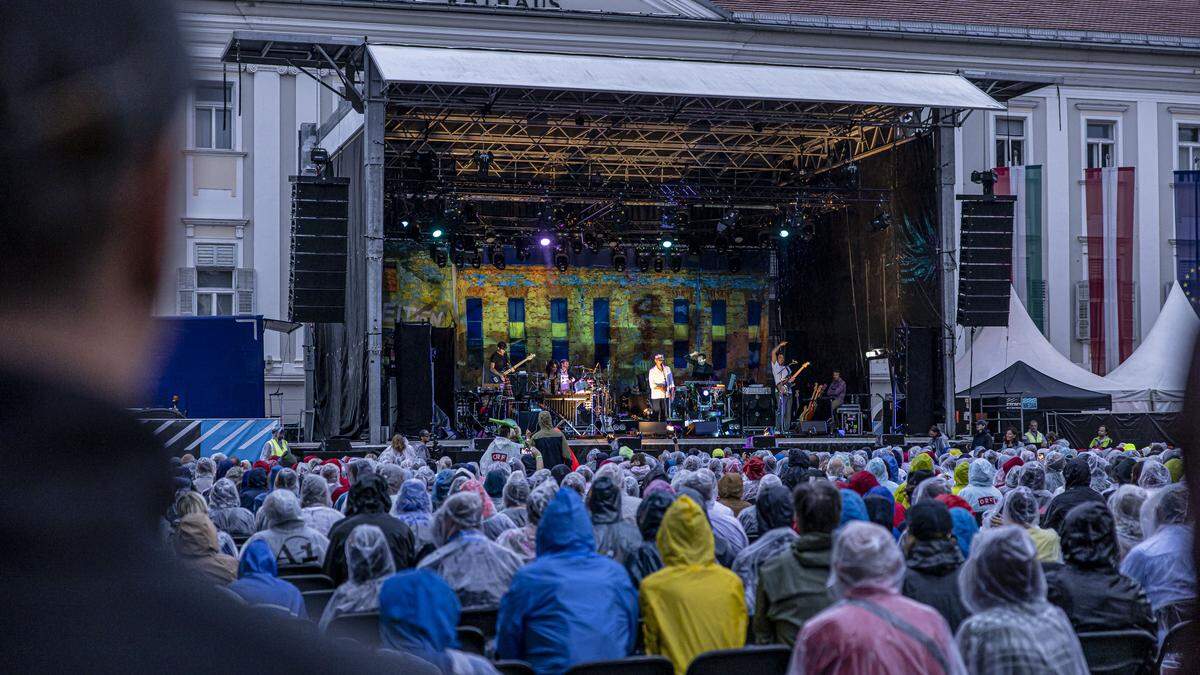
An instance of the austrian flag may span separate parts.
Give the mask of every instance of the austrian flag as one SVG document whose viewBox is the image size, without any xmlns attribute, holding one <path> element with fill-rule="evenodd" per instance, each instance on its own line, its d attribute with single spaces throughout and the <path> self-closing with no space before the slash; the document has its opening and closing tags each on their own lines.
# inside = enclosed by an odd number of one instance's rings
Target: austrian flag
<svg viewBox="0 0 1200 675">
<path fill-rule="evenodd" d="M 1090 362 L 1092 371 L 1100 376 L 1112 371 L 1133 352 L 1134 337 L 1134 253 L 1133 249 L 1135 176 L 1133 167 L 1086 169 L 1085 174 L 1085 196 L 1087 275 L 1089 292 Z"/>
</svg>

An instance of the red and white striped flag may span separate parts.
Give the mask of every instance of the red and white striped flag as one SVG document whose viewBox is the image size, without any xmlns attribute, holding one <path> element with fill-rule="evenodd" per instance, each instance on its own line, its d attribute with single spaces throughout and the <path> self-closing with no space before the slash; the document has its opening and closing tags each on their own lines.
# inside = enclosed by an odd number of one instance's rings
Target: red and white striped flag
<svg viewBox="0 0 1200 675">
<path fill-rule="evenodd" d="M 1134 194 L 1134 167 L 1085 169 L 1085 201 L 1087 252 L 1087 276 L 1089 291 L 1090 365 L 1094 373 L 1105 376 L 1133 352 L 1134 332 L 1133 298 L 1134 294 L 1133 268 Z"/>
</svg>

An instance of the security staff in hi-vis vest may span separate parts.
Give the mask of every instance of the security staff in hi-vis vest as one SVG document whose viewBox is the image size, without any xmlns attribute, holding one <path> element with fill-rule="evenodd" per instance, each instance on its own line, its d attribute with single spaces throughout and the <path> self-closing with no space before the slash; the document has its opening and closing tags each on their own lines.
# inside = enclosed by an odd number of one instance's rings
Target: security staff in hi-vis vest
<svg viewBox="0 0 1200 675">
<path fill-rule="evenodd" d="M 273 432 L 272 436 L 264 446 L 260 459 L 280 458 L 289 452 L 289 448 L 284 436 L 284 431 L 281 425 Z"/>
</svg>

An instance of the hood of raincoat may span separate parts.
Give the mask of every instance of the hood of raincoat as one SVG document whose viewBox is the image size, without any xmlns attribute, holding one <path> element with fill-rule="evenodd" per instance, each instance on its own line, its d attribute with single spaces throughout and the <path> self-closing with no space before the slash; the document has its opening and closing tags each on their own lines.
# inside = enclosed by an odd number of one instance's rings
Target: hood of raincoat
<svg viewBox="0 0 1200 675">
<path fill-rule="evenodd" d="M 195 557 L 211 555 L 220 551 L 216 529 L 207 515 L 200 513 L 193 513 L 183 516 L 180 520 L 177 527 L 175 542 L 175 548 L 181 555 Z"/>
<path fill-rule="evenodd" d="M 508 478 L 509 472 L 503 469 L 492 469 L 487 473 L 483 486 L 486 492 L 493 500 L 502 498 L 504 486 Z"/>
<path fill-rule="evenodd" d="M 379 610 L 380 636 L 384 646 L 401 651 L 412 653 L 438 666 L 444 672 L 449 672 L 445 651 L 456 646 L 458 620 L 462 608 L 456 594 L 442 578 L 429 570 L 420 569 L 396 574 L 383 583 L 379 593 Z"/>
<path fill-rule="evenodd" d="M 739 500 L 743 498 L 743 483 L 742 476 L 738 473 L 726 473 L 719 478 L 718 483 L 718 497 L 721 498 Z"/>
<path fill-rule="evenodd" d="M 621 508 L 622 492 L 610 475 L 606 473 L 597 478 L 593 483 L 588 498 L 588 505 L 591 515 L 592 523 L 598 525 L 614 523 L 621 519 Z"/>
<path fill-rule="evenodd" d="M 877 483 L 882 484 L 883 481 L 890 480 L 887 465 L 883 458 L 879 457 L 874 457 L 867 462 L 866 469 L 869 472 L 876 478 Z"/>
<path fill-rule="evenodd" d="M 1028 462 L 1023 466 L 1023 470 L 1017 480 L 1017 486 L 1027 487 L 1035 492 L 1040 491 L 1045 489 L 1045 481 L 1046 473 L 1044 468 L 1040 463 L 1034 462 Z"/>
<path fill-rule="evenodd" d="M 224 478 L 220 478 L 214 483 L 210 495 L 210 504 L 212 509 L 223 509 L 240 507 L 240 499 L 236 487 L 233 482 Z"/>
<path fill-rule="evenodd" d="M 409 479 L 402 484 L 397 496 L 397 500 L 393 508 L 393 513 L 431 513 L 431 501 L 423 479 Z"/>
<path fill-rule="evenodd" d="M 969 510 L 953 506 L 950 510 L 953 526 L 952 530 L 964 559 L 969 555 L 972 540 L 979 531 L 979 527 L 974 517 Z"/>
<path fill-rule="evenodd" d="M 656 537 L 656 543 L 665 566 L 678 566 L 715 564 L 715 546 L 712 531 L 706 515 L 699 505 L 689 496 L 684 495 L 676 499 L 667 510 Z"/>
<path fill-rule="evenodd" d="M 247 545 L 240 558 L 238 569 L 239 578 L 255 575 L 264 575 L 272 577 L 277 576 L 277 567 L 275 556 L 266 542 L 262 540 L 256 540 Z"/>
<path fill-rule="evenodd" d="M 953 474 L 954 478 L 954 492 L 968 485 L 969 481 L 969 473 L 973 462 L 963 461 L 955 466 Z"/>
<path fill-rule="evenodd" d="M 751 457 L 747 462 L 744 471 L 747 478 L 751 480 L 760 480 L 765 473 L 765 464 L 762 458 L 758 457 Z"/>
<path fill-rule="evenodd" d="M 347 501 L 346 516 L 374 513 L 388 513 L 392 505 L 387 483 L 385 479 L 377 474 L 372 473 L 361 477 L 350 489 Z"/>
<path fill-rule="evenodd" d="M 439 507 L 449 494 L 451 485 L 454 479 L 455 475 L 454 471 L 450 469 L 443 469 L 436 474 L 434 481 L 432 496 L 432 504 L 435 508 Z"/>
<path fill-rule="evenodd" d="M 1078 457 L 1067 462 L 1063 470 L 1064 484 L 1065 488 L 1088 486 L 1091 480 L 1091 472 L 1090 467 L 1086 460 L 1081 457 Z"/>
<path fill-rule="evenodd" d="M 356 526 L 346 541 L 345 546 L 346 563 L 350 581 L 359 584 L 395 573 L 395 563 L 386 537 L 380 528 L 373 525 L 364 524 Z"/>
<path fill-rule="evenodd" d="M 895 505 L 890 496 L 885 497 L 879 494 L 868 494 L 863 497 L 870 521 L 875 523 L 891 531 L 894 531 L 895 513 Z"/>
<path fill-rule="evenodd" d="M 247 489 L 251 489 L 266 490 L 268 477 L 266 471 L 260 468 L 253 468 L 244 476 L 245 485 Z"/>
<path fill-rule="evenodd" d="M 779 527 L 788 527 L 792 524 L 794 513 L 793 505 L 790 492 L 782 486 L 768 486 L 767 488 L 760 490 L 755 508 L 755 513 L 760 534 Z"/>
<path fill-rule="evenodd" d="M 673 496 L 664 491 L 657 491 L 650 494 L 644 498 L 638 508 L 636 516 L 638 528 L 642 535 L 644 541 L 655 541 L 664 516 L 673 501 Z"/>
<path fill-rule="evenodd" d="M 988 487 L 992 486 L 996 472 L 995 468 L 988 459 L 979 458 L 970 463 L 969 474 L 969 484 L 976 487 Z"/>
<path fill-rule="evenodd" d="M 299 500 L 296 495 L 286 490 L 277 490 L 268 494 L 259 510 L 265 527 L 277 529 L 292 526 L 300 526 L 304 524 L 302 511 Z"/>
<path fill-rule="evenodd" d="M 308 474 L 304 478 L 301 484 L 300 495 L 302 509 L 303 508 L 318 506 L 332 507 L 327 484 L 324 478 L 316 474 Z"/>
<path fill-rule="evenodd" d="M 869 519 L 865 503 L 857 493 L 849 489 L 839 489 L 842 499 L 841 519 L 839 526 L 843 526 L 849 522 L 854 521 L 868 521 Z"/>
<path fill-rule="evenodd" d="M 852 490 L 861 496 L 864 495 L 873 488 L 879 486 L 879 482 L 875 475 L 868 471 L 858 471 L 849 478 L 849 485 Z"/>
<path fill-rule="evenodd" d="M 592 526 L 588 512 L 577 492 L 570 488 L 559 488 L 554 498 L 542 513 L 536 536 L 537 557 L 553 554 L 589 555 L 595 551 L 595 540 Z"/>
<path fill-rule="evenodd" d="M 909 472 L 911 473 L 920 470 L 924 470 L 933 471 L 933 459 L 926 453 L 919 454 L 911 460 Z"/>
<path fill-rule="evenodd" d="M 1074 508 L 1068 513 L 1060 532 L 1060 543 L 1064 560 L 1073 565 L 1086 568 L 1113 567 L 1117 559 L 1117 550 L 1116 529 L 1113 517 L 1105 505 L 1094 502 L 1086 502 Z"/>
</svg>

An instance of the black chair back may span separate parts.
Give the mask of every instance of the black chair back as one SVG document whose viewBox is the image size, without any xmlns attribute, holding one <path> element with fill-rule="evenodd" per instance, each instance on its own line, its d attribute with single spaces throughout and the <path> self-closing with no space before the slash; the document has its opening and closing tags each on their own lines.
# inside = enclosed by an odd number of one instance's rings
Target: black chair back
<svg viewBox="0 0 1200 675">
<path fill-rule="evenodd" d="M 334 581 L 329 577 L 322 574 L 302 574 L 304 575 L 284 576 L 280 576 L 281 579 L 294 585 L 302 592 L 317 590 L 329 590 L 337 588 Z"/>
<path fill-rule="evenodd" d="M 1157 644 L 1156 636 L 1144 630 L 1133 629 L 1108 631 L 1082 632 L 1077 635 L 1090 671 L 1095 674 L 1106 673 L 1148 673 L 1154 662 Z"/>
<path fill-rule="evenodd" d="M 674 675 L 674 668 L 671 661 L 661 656 L 632 656 L 622 659 L 586 663 L 575 665 L 566 671 L 566 675 Z"/>
<path fill-rule="evenodd" d="M 326 627 L 326 634 L 332 638 L 348 638 L 372 647 L 378 647 L 380 643 L 379 624 L 379 612 L 364 612 L 337 615 Z"/>
<path fill-rule="evenodd" d="M 498 614 L 498 608 L 474 608 L 461 610 L 458 626 L 468 626 L 477 628 L 483 633 L 486 638 L 491 638 L 496 636 L 496 625 Z"/>
<path fill-rule="evenodd" d="M 535 671 L 529 663 L 517 660 L 501 660 L 492 664 L 501 675 L 536 675 Z"/>
<path fill-rule="evenodd" d="M 323 567 L 318 564 L 303 564 L 299 565 L 282 565 L 277 568 L 277 576 L 281 577 L 292 576 L 321 574 L 325 573 Z"/>
<path fill-rule="evenodd" d="M 783 645 L 766 645 L 745 647 L 738 649 L 717 650 L 703 653 L 697 656 L 688 667 L 686 675 L 723 675 L 729 673 L 752 673 L 765 675 L 787 672 L 792 651 Z"/>
<path fill-rule="evenodd" d="M 1193 620 L 1187 620 L 1174 625 L 1167 633 L 1158 651 L 1156 666 L 1157 672 L 1165 672 L 1177 670 L 1182 668 L 1181 657 L 1189 653 L 1197 656 L 1200 651 L 1200 624 Z"/>
<path fill-rule="evenodd" d="M 321 589 L 317 590 L 303 591 L 302 594 L 309 619 L 315 622 L 319 621 L 324 611 L 336 589 Z"/>
<path fill-rule="evenodd" d="M 460 650 L 470 653 L 482 656 L 486 656 L 486 647 L 487 639 L 484 634 L 480 629 L 469 626 L 459 626 L 457 629 L 457 636 Z"/>
</svg>

